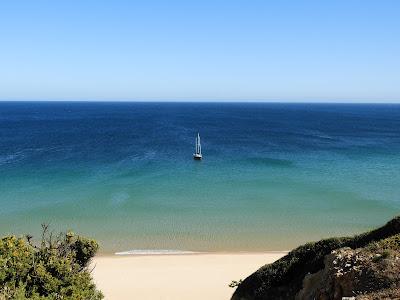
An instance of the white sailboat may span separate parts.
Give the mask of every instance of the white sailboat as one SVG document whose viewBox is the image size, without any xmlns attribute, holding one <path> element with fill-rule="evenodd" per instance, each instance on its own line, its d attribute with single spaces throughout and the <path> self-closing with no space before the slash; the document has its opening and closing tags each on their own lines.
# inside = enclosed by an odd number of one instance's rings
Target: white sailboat
<svg viewBox="0 0 400 300">
<path fill-rule="evenodd" d="M 201 148 L 200 137 L 199 132 L 196 138 L 195 149 L 195 153 L 193 154 L 193 158 L 196 160 L 201 160 L 202 158 Z"/>
</svg>

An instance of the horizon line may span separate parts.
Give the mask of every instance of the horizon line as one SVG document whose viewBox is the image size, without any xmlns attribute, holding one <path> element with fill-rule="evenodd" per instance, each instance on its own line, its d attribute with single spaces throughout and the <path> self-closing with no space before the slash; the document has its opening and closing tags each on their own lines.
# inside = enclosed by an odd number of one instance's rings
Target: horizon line
<svg viewBox="0 0 400 300">
<path fill-rule="evenodd" d="M 292 104 L 400 104 L 400 100 L 390 100 L 374 101 L 340 100 L 319 100 L 315 101 L 299 100 L 248 100 L 245 99 L 241 100 L 220 100 L 222 99 L 215 100 L 211 100 L 206 99 L 200 100 L 176 100 L 168 99 L 160 100 L 162 99 L 152 100 L 131 100 L 133 99 L 126 100 L 120 99 L 116 100 L 104 99 L 95 99 L 91 100 L 85 99 L 40 99 L 42 100 L 34 99 L 0 99 L 0 103 L 13 102 L 45 102 L 64 103 L 68 102 L 83 103 L 268 103 L 285 104 L 283 103 Z"/>
</svg>

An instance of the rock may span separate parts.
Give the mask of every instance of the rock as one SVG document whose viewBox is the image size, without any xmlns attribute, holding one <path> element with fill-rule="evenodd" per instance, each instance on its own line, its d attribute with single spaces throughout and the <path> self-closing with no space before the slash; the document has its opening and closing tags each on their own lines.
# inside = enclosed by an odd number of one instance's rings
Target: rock
<svg viewBox="0 0 400 300">
<path fill-rule="evenodd" d="M 370 250 L 362 248 L 358 249 L 342 248 L 325 257 L 325 268 L 316 273 L 306 276 L 303 281 L 303 287 L 297 294 L 295 300 L 339 300 L 353 297 L 358 300 L 381 299 L 400 299 L 400 298 L 385 298 L 385 295 L 392 295 L 386 297 L 393 297 L 396 293 L 400 295 L 400 264 L 394 252 L 388 257 L 382 260 L 383 254 L 371 255 Z M 375 260 L 370 258 L 375 256 Z M 336 271 L 339 266 L 340 270 Z M 350 260 L 352 264 L 348 264 Z"/>
</svg>

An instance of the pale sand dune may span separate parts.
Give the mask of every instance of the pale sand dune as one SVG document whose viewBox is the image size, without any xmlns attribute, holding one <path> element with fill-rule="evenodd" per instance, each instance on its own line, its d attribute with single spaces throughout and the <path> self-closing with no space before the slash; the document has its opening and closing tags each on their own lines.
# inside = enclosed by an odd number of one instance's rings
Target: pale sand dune
<svg viewBox="0 0 400 300">
<path fill-rule="evenodd" d="M 272 252 L 268 253 L 210 254 L 172 255 L 121 256 L 97 256 L 92 263 L 95 268 L 92 273 L 96 284 L 108 300 L 136 299 L 145 300 L 217 300 L 230 299 L 234 289 L 227 286 L 231 281 L 245 278 L 264 264 L 273 262 L 287 253 L 285 252 Z"/>
</svg>

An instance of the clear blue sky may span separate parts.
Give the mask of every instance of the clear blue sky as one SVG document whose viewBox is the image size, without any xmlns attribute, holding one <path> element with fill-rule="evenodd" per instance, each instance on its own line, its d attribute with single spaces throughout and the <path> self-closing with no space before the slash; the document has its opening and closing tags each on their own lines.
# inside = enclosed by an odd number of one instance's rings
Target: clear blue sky
<svg viewBox="0 0 400 300">
<path fill-rule="evenodd" d="M 5 100 L 189 100 L 338 101 L 375 102 L 400 102 L 400 1 L 375 0 L 293 1 L 242 0 L 160 1 L 77 1 L 5 0 L 0 2 L 0 99 Z"/>
</svg>

